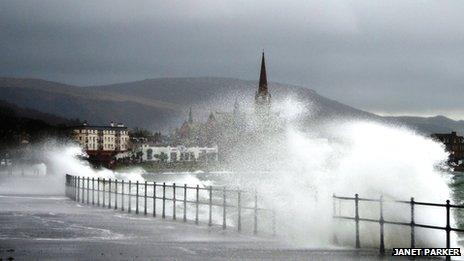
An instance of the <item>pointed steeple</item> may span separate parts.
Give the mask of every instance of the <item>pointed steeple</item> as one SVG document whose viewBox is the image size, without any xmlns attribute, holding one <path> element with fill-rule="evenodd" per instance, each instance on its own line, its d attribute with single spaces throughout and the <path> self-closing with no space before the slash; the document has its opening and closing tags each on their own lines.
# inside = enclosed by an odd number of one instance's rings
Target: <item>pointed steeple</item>
<svg viewBox="0 0 464 261">
<path fill-rule="evenodd" d="M 258 93 L 261 94 L 266 94 L 268 93 L 267 74 L 266 75 L 265 59 L 264 52 L 262 52 L 262 57 L 260 74 L 259 85 Z"/>
<path fill-rule="evenodd" d="M 189 112 L 189 114 L 188 123 L 191 124 L 193 123 L 192 108 L 193 107 L 190 107 Z"/>
<path fill-rule="evenodd" d="M 260 115 L 268 115 L 269 113 L 271 99 L 271 95 L 268 88 L 267 76 L 266 71 L 265 62 L 264 51 L 262 54 L 261 66 L 259 84 L 258 91 L 256 92 L 255 99 L 255 104 L 257 112 Z"/>
</svg>

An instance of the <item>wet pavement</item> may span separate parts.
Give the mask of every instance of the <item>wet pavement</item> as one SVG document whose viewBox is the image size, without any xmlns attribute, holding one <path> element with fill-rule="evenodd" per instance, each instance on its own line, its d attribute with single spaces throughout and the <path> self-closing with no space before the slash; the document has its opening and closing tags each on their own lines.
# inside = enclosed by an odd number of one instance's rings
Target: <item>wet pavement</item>
<svg viewBox="0 0 464 261">
<path fill-rule="evenodd" d="M 224 231 L 218 226 L 209 227 L 203 224 L 197 225 L 180 221 L 165 220 L 149 216 L 131 214 L 117 210 L 92 206 L 75 202 L 61 195 L 17 195 L 0 190 L 0 260 L 12 259 L 17 260 L 211 260 L 245 259 L 252 260 L 379 260 L 376 250 L 330 249 L 293 248 L 278 238 L 240 234 L 234 231 Z"/>
</svg>

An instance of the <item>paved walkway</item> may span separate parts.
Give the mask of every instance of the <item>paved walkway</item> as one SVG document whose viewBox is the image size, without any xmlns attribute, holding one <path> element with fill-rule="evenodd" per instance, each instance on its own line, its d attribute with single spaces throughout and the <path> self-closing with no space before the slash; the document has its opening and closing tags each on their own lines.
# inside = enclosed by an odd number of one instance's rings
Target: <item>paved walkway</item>
<svg viewBox="0 0 464 261">
<path fill-rule="evenodd" d="M 274 238 L 265 238 L 239 234 L 233 231 L 224 231 L 220 228 L 165 220 L 148 216 L 130 214 L 115 210 L 89 206 L 78 203 L 61 196 L 45 195 L 16 195 L 0 191 L 0 259 L 6 260 L 11 257 L 18 260 L 172 260 L 216 260 L 245 259 L 260 260 L 264 259 L 285 260 L 374 260 L 378 259 L 376 252 L 368 251 L 313 249 L 296 249 Z"/>
</svg>

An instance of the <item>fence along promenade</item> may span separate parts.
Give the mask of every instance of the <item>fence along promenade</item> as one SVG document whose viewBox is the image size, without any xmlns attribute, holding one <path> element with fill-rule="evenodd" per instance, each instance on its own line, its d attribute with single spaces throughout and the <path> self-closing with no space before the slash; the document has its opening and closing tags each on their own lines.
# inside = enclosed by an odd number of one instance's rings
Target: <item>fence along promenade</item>
<svg viewBox="0 0 464 261">
<path fill-rule="evenodd" d="M 446 234 L 446 248 L 451 248 L 451 231 L 460 232 L 464 232 L 464 230 L 451 226 L 451 209 L 464 209 L 464 205 L 456 205 L 450 204 L 450 200 L 446 200 L 445 204 L 423 202 L 415 201 L 413 197 L 408 201 L 400 200 L 385 200 L 382 195 L 378 199 L 366 198 L 362 198 L 357 194 L 353 197 L 348 197 L 336 196 L 334 193 L 333 198 L 333 218 L 349 220 L 353 220 L 355 224 L 355 248 L 361 248 L 359 229 L 360 222 L 364 222 L 379 223 L 379 250 L 381 254 L 385 254 L 385 237 L 384 228 L 385 224 L 404 226 L 410 227 L 410 248 L 416 248 L 415 241 L 415 227 L 430 229 L 444 230 Z M 439 226 L 428 224 L 415 223 L 415 210 L 416 206 L 420 206 L 445 208 L 446 212 L 445 221 L 446 219 L 446 226 Z M 386 203 L 409 205 L 410 218 L 410 222 L 403 222 L 388 220 L 384 219 L 384 204 Z M 359 211 L 359 202 L 373 202 L 378 204 L 379 218 L 377 219 L 361 217 Z M 354 216 L 350 216 L 342 215 L 341 201 L 349 201 L 353 202 Z M 338 211 L 337 208 L 337 201 L 338 203 Z"/>
<path fill-rule="evenodd" d="M 258 207 L 258 193 L 235 189 L 228 189 L 224 187 L 210 187 L 203 188 L 198 185 L 194 186 L 170 184 L 153 182 L 136 182 L 113 179 L 105 179 L 75 176 L 66 174 L 66 196 L 76 201 L 84 204 L 117 209 L 131 213 L 146 215 L 150 214 L 154 217 L 161 215 L 161 219 L 166 219 L 169 212 L 173 220 L 182 219 L 183 222 L 194 221 L 196 225 L 207 222 L 208 226 L 221 225 L 223 229 L 234 227 L 239 233 L 246 229 L 251 231 L 255 234 L 262 233 L 276 235 L 276 218 L 275 211 Z M 235 221 L 233 225 L 228 223 L 231 217 Z M 214 222 L 221 219 L 220 225 Z M 193 208 L 193 212 L 187 208 Z"/>
</svg>

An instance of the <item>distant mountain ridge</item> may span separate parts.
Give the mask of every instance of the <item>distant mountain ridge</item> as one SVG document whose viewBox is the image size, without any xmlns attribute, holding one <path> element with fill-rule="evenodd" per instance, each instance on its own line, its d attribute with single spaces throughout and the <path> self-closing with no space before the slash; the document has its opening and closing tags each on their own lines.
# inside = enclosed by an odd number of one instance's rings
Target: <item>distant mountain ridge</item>
<svg viewBox="0 0 464 261">
<path fill-rule="evenodd" d="M 0 99 L 23 108 L 27 108 L 69 119 L 79 118 L 97 124 L 105 124 L 112 120 L 125 123 L 131 127 L 142 127 L 157 130 L 165 130 L 179 125 L 187 116 L 187 109 L 193 105 L 194 117 L 203 119 L 211 111 L 231 111 L 236 98 L 243 107 L 252 105 L 258 82 L 230 78 L 208 77 L 198 77 L 196 78 L 161 78 L 99 86 L 80 87 L 37 79 L 0 78 Z M 312 112 L 307 116 L 313 119 L 355 118 L 392 122 L 408 126 L 426 134 L 434 132 L 448 132 L 452 130 L 464 133 L 464 121 L 455 121 L 442 116 L 425 118 L 421 117 L 382 117 L 341 103 L 324 97 L 309 88 L 270 82 L 269 87 L 274 100 L 284 99 L 289 96 L 294 97 L 300 102 L 311 104 Z"/>
<path fill-rule="evenodd" d="M 52 125 L 72 125 L 77 123 L 77 120 L 68 119 L 63 117 L 57 116 L 53 114 L 41 112 L 33 109 L 19 107 L 13 104 L 0 100 L 0 110 L 3 115 L 8 115 L 13 117 L 22 118 L 33 120 L 43 121 L 45 123 Z"/>
<path fill-rule="evenodd" d="M 442 115 L 437 116 L 429 117 L 403 116 L 399 116 L 391 117 L 393 116 L 383 117 L 383 118 L 389 121 L 396 122 L 405 125 L 425 134 L 436 133 L 449 133 L 453 131 L 457 131 L 462 135 L 464 135 L 464 120 L 455 121 Z"/>
</svg>

